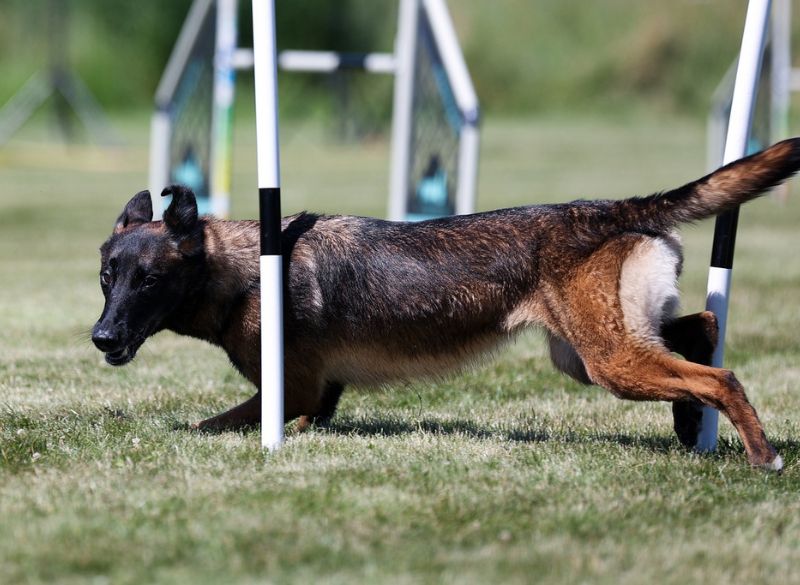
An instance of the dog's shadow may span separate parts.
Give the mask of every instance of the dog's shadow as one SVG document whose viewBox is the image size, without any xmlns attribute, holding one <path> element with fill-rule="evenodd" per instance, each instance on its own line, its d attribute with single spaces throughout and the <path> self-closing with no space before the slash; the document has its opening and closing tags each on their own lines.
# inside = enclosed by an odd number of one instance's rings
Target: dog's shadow
<svg viewBox="0 0 800 585">
<path fill-rule="evenodd" d="M 370 436 L 401 436 L 420 432 L 446 436 L 457 435 L 474 439 L 497 439 L 515 443 L 560 443 L 578 445 L 619 445 L 625 447 L 646 449 L 654 453 L 688 452 L 675 435 L 657 435 L 577 431 L 571 429 L 555 430 L 533 428 L 529 425 L 501 427 L 488 427 L 466 419 L 441 420 L 428 418 L 413 422 L 381 417 L 360 418 L 345 416 L 338 416 L 323 427 L 316 427 L 320 432 L 343 435 Z M 736 439 L 721 438 L 715 455 L 722 457 L 741 455 L 743 445 Z M 781 453 L 800 452 L 800 442 L 792 439 L 774 441 L 773 446 Z"/>
<path fill-rule="evenodd" d="M 457 435 L 474 439 L 498 439 L 518 443 L 547 443 L 556 442 L 572 444 L 590 444 L 607 443 L 628 446 L 643 447 L 655 452 L 665 453 L 680 447 L 677 438 L 662 436 L 632 435 L 621 433 L 605 433 L 579 432 L 567 429 L 557 431 L 527 427 L 523 428 L 515 427 L 487 427 L 472 421 L 463 419 L 441 420 L 428 418 L 413 422 L 384 418 L 357 418 L 344 416 L 336 418 L 325 426 L 320 428 L 321 432 L 346 435 L 369 436 L 398 436 L 422 432 L 437 435 Z"/>
<path fill-rule="evenodd" d="M 501 440 L 513 443 L 559 443 L 577 445 L 616 445 L 632 448 L 640 448 L 661 454 L 688 451 L 674 435 L 656 435 L 578 431 L 572 429 L 552 430 L 544 428 L 534 428 L 530 425 L 489 427 L 467 419 L 443 419 L 427 418 L 415 421 L 384 417 L 357 417 L 338 414 L 334 419 L 322 426 L 312 426 L 313 432 L 331 435 L 373 437 L 390 437 L 425 433 L 443 436 L 460 436 L 471 439 L 484 440 Z M 186 423 L 175 423 L 173 430 L 215 435 L 235 432 L 247 434 L 260 432 L 258 425 L 248 426 L 235 431 L 220 429 L 194 430 Z M 743 445 L 736 439 L 720 438 L 715 457 L 741 456 Z M 773 445 L 780 454 L 800 453 L 800 441 L 791 439 L 773 441 Z M 306 432 L 292 429 L 290 424 L 287 433 L 295 436 Z"/>
</svg>

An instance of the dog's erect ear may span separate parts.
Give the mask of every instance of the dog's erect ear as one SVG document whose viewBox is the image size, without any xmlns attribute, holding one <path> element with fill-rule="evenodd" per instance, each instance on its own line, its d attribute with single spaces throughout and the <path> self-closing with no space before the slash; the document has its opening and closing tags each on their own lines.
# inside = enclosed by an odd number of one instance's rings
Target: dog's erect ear
<svg viewBox="0 0 800 585">
<path fill-rule="evenodd" d="M 122 213 L 117 220 L 114 229 L 114 233 L 118 233 L 125 228 L 138 225 L 152 221 L 153 213 L 150 191 L 144 190 L 136 194 L 126 205 Z"/>
<path fill-rule="evenodd" d="M 172 185 L 164 189 L 161 194 L 162 197 L 172 195 L 172 200 L 163 215 L 163 221 L 169 231 L 179 244 L 179 248 L 185 255 L 193 255 L 202 250 L 202 234 L 195 229 L 198 224 L 198 211 L 195 194 L 188 188 L 180 185 Z"/>
<path fill-rule="evenodd" d="M 179 185 L 172 185 L 164 189 L 161 194 L 162 197 L 172 195 L 172 200 L 170 204 L 163 214 L 163 220 L 167 227 L 174 235 L 181 236 L 190 234 L 197 224 L 198 218 L 198 210 L 195 195 L 189 188 Z"/>
</svg>

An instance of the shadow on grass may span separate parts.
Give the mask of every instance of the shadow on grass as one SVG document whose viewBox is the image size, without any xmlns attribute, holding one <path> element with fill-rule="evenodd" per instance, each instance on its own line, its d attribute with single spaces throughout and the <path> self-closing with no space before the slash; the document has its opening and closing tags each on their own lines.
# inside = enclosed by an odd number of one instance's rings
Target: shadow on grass
<svg viewBox="0 0 800 585">
<path fill-rule="evenodd" d="M 489 428 L 468 420 L 459 419 L 449 420 L 424 419 L 414 423 L 393 419 L 356 419 L 343 417 L 332 422 L 323 429 L 330 433 L 366 436 L 396 436 L 421 432 L 439 435 L 456 435 L 479 439 L 498 439 L 522 443 L 534 443 L 555 442 L 577 444 L 589 444 L 604 443 L 643 447 L 656 452 L 667 452 L 675 449 L 679 444 L 676 438 L 612 433 L 577 432 L 569 429 L 561 431 L 530 428 Z"/>
<path fill-rule="evenodd" d="M 479 440 L 497 440 L 528 444 L 543 443 L 556 443 L 580 445 L 594 445 L 605 444 L 641 448 L 657 453 L 685 451 L 676 436 L 670 435 L 648 435 L 637 433 L 618 433 L 594 432 L 590 429 L 554 428 L 550 425 L 535 426 L 535 421 L 523 422 L 517 425 L 483 425 L 468 419 L 446 419 L 426 418 L 414 421 L 395 417 L 357 417 L 340 415 L 323 427 L 316 427 L 318 432 L 339 435 L 390 437 L 424 433 L 443 436 L 457 436 Z M 124 436 L 136 427 L 136 421 L 147 417 L 108 408 L 101 408 L 80 414 L 72 410 L 33 416 L 8 409 L 0 413 L 0 468 L 29 467 L 34 453 L 44 456 L 50 451 L 50 437 L 55 433 L 65 433 L 66 443 L 79 443 L 92 435 L 92 427 L 102 432 L 104 442 Z M 235 433 L 246 435 L 260 432 L 257 425 L 232 431 L 228 430 L 198 431 L 176 417 L 167 414 L 153 419 L 162 419 L 153 428 L 166 427 L 174 432 L 186 432 L 200 435 Z M 740 456 L 744 450 L 738 438 L 721 437 L 716 453 L 717 457 Z M 778 452 L 793 459 L 800 457 L 800 439 L 782 439 L 772 442 Z M 288 429 L 291 436 L 299 431 Z"/>
<path fill-rule="evenodd" d="M 676 451 L 687 451 L 678 440 L 676 436 L 660 436 L 637 434 L 593 432 L 589 430 L 579 432 L 571 429 L 555 430 L 530 428 L 496 427 L 486 427 L 469 420 L 459 419 L 449 420 L 425 419 L 415 422 L 386 418 L 357 419 L 350 417 L 339 417 L 321 429 L 325 432 L 336 434 L 366 436 L 398 436 L 421 432 L 439 435 L 456 435 L 478 439 L 497 439 L 522 443 L 542 443 L 551 442 L 569 444 L 613 444 L 629 447 L 643 448 L 656 453 L 664 453 Z M 716 452 L 719 456 L 738 455 L 744 451 L 741 443 L 735 439 L 721 438 Z M 773 444 L 779 453 L 797 453 L 800 449 L 800 440 L 777 440 Z"/>
</svg>

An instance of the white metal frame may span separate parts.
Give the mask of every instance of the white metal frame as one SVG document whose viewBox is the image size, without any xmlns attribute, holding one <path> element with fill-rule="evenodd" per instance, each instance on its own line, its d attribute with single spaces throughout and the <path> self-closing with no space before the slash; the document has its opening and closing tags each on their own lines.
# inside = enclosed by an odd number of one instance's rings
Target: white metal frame
<svg viewBox="0 0 800 585">
<path fill-rule="evenodd" d="M 389 194 L 388 218 L 395 221 L 404 219 L 406 215 L 406 190 L 410 168 L 411 122 L 413 102 L 414 74 L 413 67 L 416 45 L 417 20 L 419 15 L 419 0 L 400 0 L 398 18 L 398 31 L 396 39 L 395 54 L 396 63 L 393 105 L 390 180 Z"/>
<path fill-rule="evenodd" d="M 214 79 L 210 159 L 212 162 L 210 170 L 210 201 L 211 213 L 219 217 L 228 217 L 230 209 L 231 181 L 231 161 L 233 110 L 235 94 L 235 70 L 233 66 L 233 60 L 237 47 L 237 22 L 238 0 L 217 0 L 218 4 L 216 26 L 217 30 L 214 69 Z"/>
<path fill-rule="evenodd" d="M 191 54 L 193 44 L 209 11 L 216 8 L 216 39 L 212 96 L 209 193 L 212 213 L 221 217 L 228 216 L 231 184 L 230 161 L 232 110 L 235 93 L 235 68 L 238 0 L 194 0 L 190 8 L 155 93 L 155 110 L 151 119 L 149 188 L 155 217 L 160 217 L 163 212 L 163 201 L 159 193 L 170 183 L 169 153 L 172 121 L 168 110 L 170 101 L 176 90 L 183 70 Z"/>
<path fill-rule="evenodd" d="M 176 90 L 181 74 L 189 58 L 194 40 L 198 35 L 206 14 L 211 8 L 213 0 L 196 0 L 192 3 L 177 40 L 158 85 L 155 95 L 156 108 L 151 120 L 150 149 L 150 174 L 149 183 L 154 217 L 161 217 L 164 209 L 160 192 L 169 184 L 169 158 L 171 127 L 171 119 L 167 109 L 169 101 Z"/>
<path fill-rule="evenodd" d="M 398 221 L 406 218 L 411 155 L 411 121 L 413 105 L 414 79 L 414 59 L 416 50 L 418 21 L 422 10 L 431 25 L 435 42 L 441 58 L 463 120 L 458 155 L 458 189 L 456 194 L 455 209 L 456 214 L 474 213 L 477 181 L 479 146 L 479 102 L 460 47 L 445 0 L 400 0 L 398 31 L 395 53 L 395 85 L 393 109 L 392 159 L 389 195 L 389 219 Z"/>
<path fill-rule="evenodd" d="M 772 0 L 772 4 L 767 41 L 770 46 L 770 58 L 769 62 L 771 87 L 770 98 L 770 141 L 774 143 L 789 136 L 788 119 L 792 91 L 800 91 L 800 70 L 792 68 L 791 49 L 791 17 L 792 13 L 790 0 Z M 709 171 L 715 170 L 722 164 L 726 139 L 726 130 L 730 116 L 728 108 L 731 102 L 731 95 L 736 77 L 738 57 L 730 66 L 714 91 L 711 100 L 711 108 L 708 118 L 707 145 L 707 167 Z"/>
<path fill-rule="evenodd" d="M 341 69 L 350 68 L 347 64 L 348 55 L 331 51 L 293 50 L 283 50 L 278 53 L 278 67 L 285 71 L 327 73 L 331 73 Z M 390 53 L 372 53 L 361 55 L 363 62 L 358 68 L 370 73 L 395 74 L 395 64 L 394 55 Z M 239 48 L 235 51 L 232 62 L 235 69 L 249 70 L 253 68 L 253 50 L 245 48 Z"/>
<path fill-rule="evenodd" d="M 169 181 L 169 158 L 171 129 L 172 125 L 168 112 L 157 109 L 151 117 L 149 163 L 149 178 L 148 183 L 150 192 L 154 218 L 159 218 L 163 215 L 164 207 L 160 194 Z"/>
<path fill-rule="evenodd" d="M 772 85 L 771 98 L 771 126 L 774 132 L 773 140 L 786 138 L 789 134 L 788 118 L 791 98 L 791 80 L 792 72 L 791 49 L 791 0 L 773 0 L 771 23 L 771 41 L 772 45 L 771 60 L 771 81 Z"/>
<path fill-rule="evenodd" d="M 314 51 L 284 50 L 278 54 L 278 66 L 285 71 L 292 71 L 330 73 L 348 67 L 346 56 L 340 53 L 328 51 Z M 393 54 L 387 53 L 371 53 L 363 56 L 360 68 L 369 73 L 395 74 L 395 58 Z"/>
<path fill-rule="evenodd" d="M 375 53 L 358 56 L 358 68 L 370 73 L 395 75 L 388 216 L 399 221 L 406 218 L 407 188 L 410 172 L 410 146 L 417 22 L 419 11 L 424 10 L 429 21 L 463 120 L 458 157 L 459 174 L 455 210 L 459 215 L 475 211 L 479 146 L 479 103 L 444 0 L 399 0 L 398 29 L 394 53 Z M 236 47 L 236 0 L 194 0 L 156 93 L 156 110 L 151 120 L 150 183 L 155 216 L 160 216 L 163 203 L 159 194 L 169 181 L 169 158 L 171 123 L 166 107 L 188 59 L 193 41 L 208 10 L 217 2 L 217 56 L 215 63 L 210 179 L 212 212 L 223 217 L 228 214 L 230 186 L 230 119 L 234 94 L 234 71 L 254 68 L 254 51 Z M 277 55 L 277 64 L 282 70 L 326 73 L 353 67 L 352 56 L 333 52 L 285 50 Z"/>
</svg>

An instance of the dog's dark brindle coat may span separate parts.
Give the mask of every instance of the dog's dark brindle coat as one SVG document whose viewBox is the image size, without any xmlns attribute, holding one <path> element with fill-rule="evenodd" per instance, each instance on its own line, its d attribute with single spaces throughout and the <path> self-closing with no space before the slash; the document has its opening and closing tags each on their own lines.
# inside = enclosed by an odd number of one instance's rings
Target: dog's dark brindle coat
<svg viewBox="0 0 800 585">
<path fill-rule="evenodd" d="M 678 224 L 710 217 L 753 198 L 792 175 L 800 166 L 800 139 L 786 141 L 675 190 L 642 198 L 514 208 L 416 223 L 392 223 L 375 219 L 303 213 L 283 219 L 286 420 L 302 417 L 301 424 L 330 419 L 345 385 L 368 385 L 442 374 L 470 363 L 530 325 L 546 328 L 555 366 L 583 382 L 600 384 L 622 399 L 673 401 L 678 436 L 689 445 L 696 431 L 698 404 L 719 408 L 735 425 L 753 465 L 780 470 L 781 460 L 767 440 L 756 413 L 732 372 L 707 366 L 716 341 L 716 321 L 710 312 L 674 319 L 677 302 L 676 280 L 681 268 L 680 244 L 673 230 Z M 236 368 L 258 388 L 260 384 L 259 225 L 254 221 L 226 221 L 198 216 L 193 193 L 177 185 L 164 191 L 174 196 L 161 221 L 153 222 L 150 195 L 145 191 L 134 196 L 119 217 L 111 237 L 101 246 L 101 282 L 106 302 L 92 339 L 112 366 L 128 363 L 146 338 L 164 329 L 206 340 L 224 348 Z M 237 428 L 260 421 L 260 392 L 242 404 L 196 425 L 200 429 Z M 675 358 L 672 351 L 684 354 L 691 362 Z"/>
</svg>

